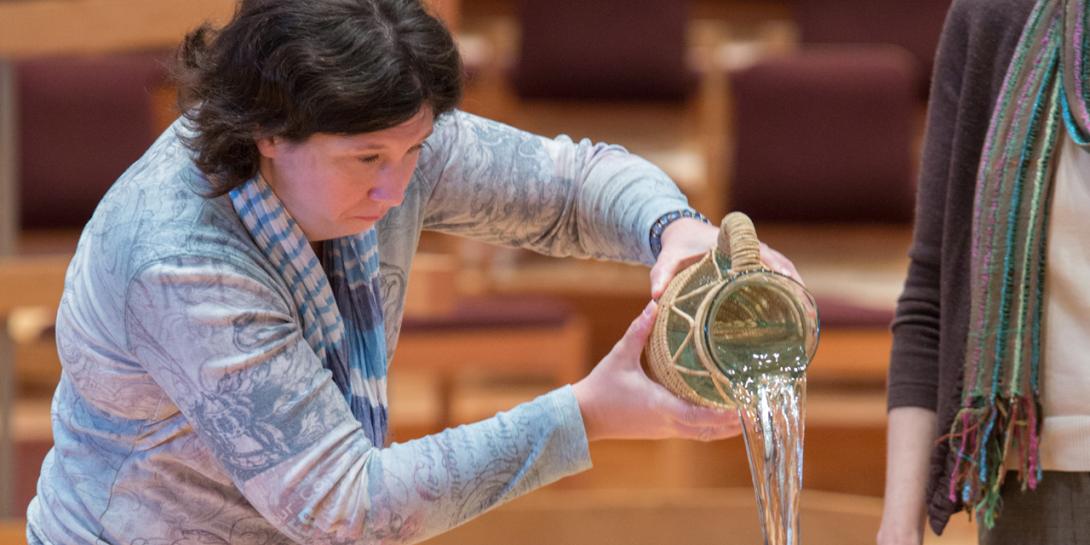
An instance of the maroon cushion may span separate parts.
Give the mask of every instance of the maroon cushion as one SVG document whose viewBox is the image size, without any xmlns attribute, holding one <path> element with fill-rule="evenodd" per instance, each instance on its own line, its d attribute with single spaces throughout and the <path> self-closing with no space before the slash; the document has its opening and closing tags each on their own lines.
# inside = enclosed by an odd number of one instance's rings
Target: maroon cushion
<svg viewBox="0 0 1090 545">
<path fill-rule="evenodd" d="M 36 494 L 36 488 L 43 461 L 53 444 L 50 438 L 28 440 L 24 439 L 14 441 L 13 450 L 15 475 L 13 485 L 14 497 L 12 503 L 16 514 L 25 514 L 30 502 Z"/>
<path fill-rule="evenodd" d="M 914 179 L 911 152 L 915 106 L 912 83 L 913 67 L 906 53 L 895 47 L 842 47 L 806 48 L 797 53 L 769 58 L 731 75 L 736 147 L 730 189 L 730 208 L 747 212 L 757 221 L 828 221 L 905 222 L 911 220 L 914 203 Z"/>
<path fill-rule="evenodd" d="M 685 0 L 597 0 L 591 3 L 580 0 L 522 0 L 517 7 L 521 41 L 517 63 L 513 71 L 513 83 L 520 96 L 538 98 L 675 100 L 684 98 L 692 90 L 695 79 L 686 62 L 686 34 L 688 12 Z"/>
<path fill-rule="evenodd" d="M 165 81 L 166 69 L 163 54 L 142 53 L 109 56 L 32 58 L 15 63 L 18 109 L 19 166 L 22 225 L 29 228 L 79 228 L 86 222 L 105 191 L 133 161 L 139 157 L 155 138 L 153 90 Z"/>
<path fill-rule="evenodd" d="M 828 44 L 832 43 L 849 44 L 893 44 L 903 47 L 911 53 L 920 68 L 917 85 L 918 90 L 926 96 L 927 86 L 939 37 L 951 0 L 796 0 L 795 10 L 802 42 L 808 44 Z"/>
<path fill-rule="evenodd" d="M 818 296 L 817 301 L 820 322 L 822 328 L 889 328 L 894 315 L 894 307 L 881 308 L 856 304 L 840 298 L 828 296 L 824 297 Z"/>
<path fill-rule="evenodd" d="M 403 323 L 403 330 L 422 331 L 452 331 L 481 328 L 519 328 L 553 326 L 561 326 L 572 317 L 572 308 L 562 301 L 550 298 L 527 296 L 481 296 L 465 298 L 459 301 L 453 312 L 447 315 L 423 317 L 406 317 Z"/>
</svg>

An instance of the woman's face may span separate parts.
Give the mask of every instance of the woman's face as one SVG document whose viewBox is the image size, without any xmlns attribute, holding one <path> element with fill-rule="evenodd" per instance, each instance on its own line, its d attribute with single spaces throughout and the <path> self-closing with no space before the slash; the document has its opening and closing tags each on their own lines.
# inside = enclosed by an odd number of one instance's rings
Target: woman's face
<svg viewBox="0 0 1090 545">
<path fill-rule="evenodd" d="M 301 142 L 293 142 L 277 137 L 257 139 L 257 144 L 261 155 L 259 169 L 262 174 L 311 243 L 361 233 L 370 228 L 390 209 L 400 204 L 417 163 L 423 141 L 431 134 L 434 118 L 430 108 L 425 107 L 410 119 L 400 125 L 379 131 L 349 135 L 318 133 Z"/>
</svg>

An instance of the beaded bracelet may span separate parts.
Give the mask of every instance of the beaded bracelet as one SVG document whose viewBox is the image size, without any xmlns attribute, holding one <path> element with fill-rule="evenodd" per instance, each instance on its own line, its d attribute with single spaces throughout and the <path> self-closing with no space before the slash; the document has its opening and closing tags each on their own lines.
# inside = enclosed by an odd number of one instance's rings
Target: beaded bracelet
<svg viewBox="0 0 1090 545">
<path fill-rule="evenodd" d="M 706 224 L 711 223 L 703 215 L 696 211 L 691 209 L 683 209 L 669 212 L 660 216 L 652 226 L 650 230 L 650 246 L 653 256 L 657 259 L 662 247 L 661 237 L 667 226 L 673 222 L 682 218 L 689 218 L 696 219 Z"/>
</svg>

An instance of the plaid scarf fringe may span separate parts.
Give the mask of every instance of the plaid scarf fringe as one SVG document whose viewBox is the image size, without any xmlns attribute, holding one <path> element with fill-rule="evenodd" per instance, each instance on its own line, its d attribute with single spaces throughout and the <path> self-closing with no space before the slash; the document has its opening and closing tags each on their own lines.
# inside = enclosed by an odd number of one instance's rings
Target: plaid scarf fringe
<svg viewBox="0 0 1090 545">
<path fill-rule="evenodd" d="M 1018 474 L 1022 490 L 1035 489 L 1042 476 L 1038 455 L 1040 406 L 1027 395 L 1014 398 L 1004 398 L 975 407 L 961 409 L 956 416 L 950 433 L 941 438 L 950 442 L 951 452 L 955 453 L 956 459 L 949 485 L 948 496 L 950 500 L 963 502 L 971 516 L 975 514 L 989 528 L 993 527 L 1002 506 L 1000 491 L 1005 479 L 1012 447 L 1017 448 L 1014 469 Z"/>
</svg>

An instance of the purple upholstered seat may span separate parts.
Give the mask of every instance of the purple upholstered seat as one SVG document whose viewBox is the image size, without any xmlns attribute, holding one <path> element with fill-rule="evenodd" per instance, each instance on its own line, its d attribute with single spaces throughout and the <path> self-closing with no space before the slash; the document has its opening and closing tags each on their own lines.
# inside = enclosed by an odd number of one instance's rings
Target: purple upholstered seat
<svg viewBox="0 0 1090 545">
<path fill-rule="evenodd" d="M 13 449 L 14 461 L 13 497 L 12 503 L 15 513 L 23 514 L 36 493 L 36 488 L 42 462 L 53 445 L 51 437 L 20 438 L 14 441 Z"/>
<path fill-rule="evenodd" d="M 806 45 L 819 44 L 891 44 L 903 47 L 912 55 L 919 68 L 916 85 L 921 96 L 925 98 L 939 36 L 951 0 L 795 0 L 795 17 L 799 28 L 801 41 Z"/>
<path fill-rule="evenodd" d="M 874 327 L 883 328 L 888 327 L 892 322 L 895 310 L 891 307 L 882 308 L 871 306 L 864 306 L 835 295 L 816 296 L 822 328 L 861 328 Z"/>
<path fill-rule="evenodd" d="M 793 54 L 768 58 L 731 75 L 736 147 L 730 190 L 730 208 L 747 212 L 757 221 L 796 222 L 910 222 L 914 204 L 914 168 L 911 151 L 916 105 L 913 84 L 914 73 L 911 58 L 897 47 L 805 48 Z"/>
<path fill-rule="evenodd" d="M 686 0 L 598 0 L 591 2 L 579 0 L 521 0 L 518 5 L 518 19 L 521 35 L 521 42 L 517 62 L 512 74 L 515 88 L 520 96 L 530 98 L 635 100 L 678 100 L 686 97 L 694 87 L 695 77 L 686 62 L 686 33 L 688 13 Z"/>
<path fill-rule="evenodd" d="M 33 58 L 15 63 L 18 117 L 19 169 L 22 227 L 27 228 L 79 228 L 89 219 L 94 208 L 106 190 L 155 138 L 153 90 L 165 82 L 167 71 L 163 54 L 143 53 L 105 56 Z"/>
</svg>

